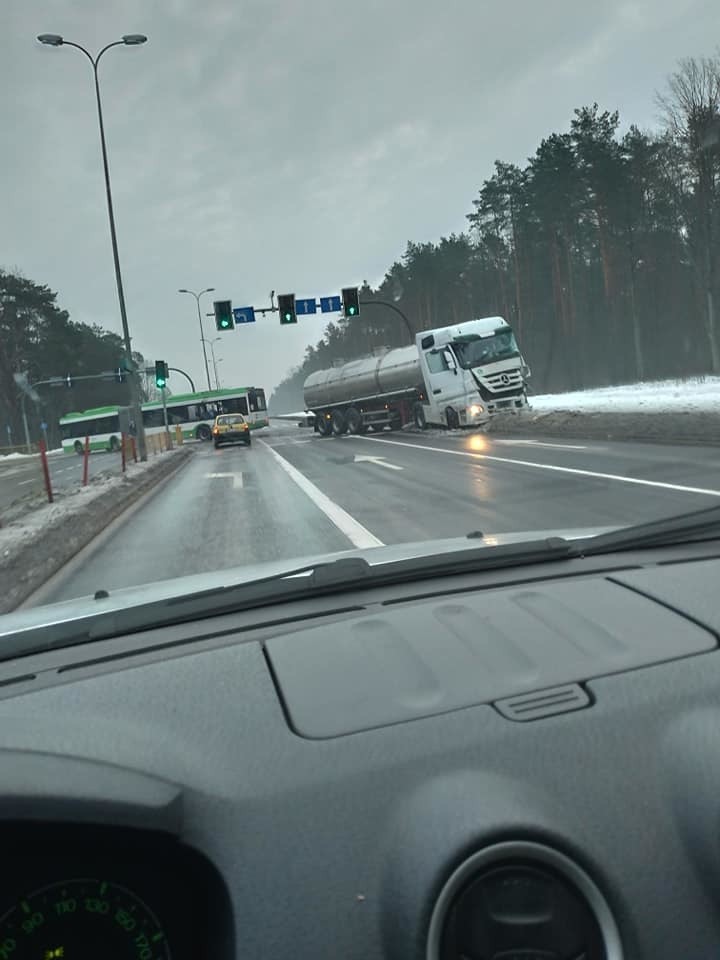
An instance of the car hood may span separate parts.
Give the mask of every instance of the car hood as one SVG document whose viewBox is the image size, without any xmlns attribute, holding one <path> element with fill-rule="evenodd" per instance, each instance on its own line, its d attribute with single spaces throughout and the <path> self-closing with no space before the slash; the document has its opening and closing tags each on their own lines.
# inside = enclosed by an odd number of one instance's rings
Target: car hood
<svg viewBox="0 0 720 960">
<path fill-rule="evenodd" d="M 96 599 L 90 596 L 39 606 L 28 606 L 31 600 L 15 611 L 0 617 L 0 643 L 3 636 L 34 628 L 70 622 L 122 610 L 148 603 L 188 596 L 200 592 L 247 583 L 256 579 L 278 576 L 302 566 L 310 566 L 346 557 L 362 557 L 370 566 L 416 558 L 437 556 L 465 550 L 469 547 L 491 547 L 557 537 L 577 539 L 598 535 L 616 528 L 612 527 L 593 527 L 564 530 L 527 531 L 516 533 L 502 533 L 469 539 L 465 537 L 407 543 L 298 557 L 230 568 L 115 590 L 110 589 L 111 585 L 98 582 L 97 589 L 110 594 Z"/>
</svg>

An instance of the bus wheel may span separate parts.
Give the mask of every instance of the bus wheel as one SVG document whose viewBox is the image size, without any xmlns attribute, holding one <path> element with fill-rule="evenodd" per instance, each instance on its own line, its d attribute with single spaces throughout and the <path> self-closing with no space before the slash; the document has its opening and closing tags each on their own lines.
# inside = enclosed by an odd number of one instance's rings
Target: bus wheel
<svg viewBox="0 0 720 960">
<path fill-rule="evenodd" d="M 348 409 L 346 416 L 347 430 L 350 434 L 358 434 L 363 432 L 363 422 L 361 413 L 354 406 Z"/>
<path fill-rule="evenodd" d="M 417 402 L 414 406 L 413 411 L 413 416 L 416 428 L 420 430 L 425 430 L 427 425 L 422 403 Z"/>
<path fill-rule="evenodd" d="M 205 442 L 210 440 L 212 436 L 211 428 L 206 424 L 200 424 L 196 430 L 196 437 L 197 439 Z"/>
<path fill-rule="evenodd" d="M 74 448 L 75 452 L 79 455 L 83 455 L 84 451 L 83 443 L 77 439 L 74 443 Z"/>
<path fill-rule="evenodd" d="M 348 426 L 345 416 L 340 410 L 334 410 L 332 416 L 331 425 L 332 431 L 335 436 L 339 436 L 347 432 Z"/>
<path fill-rule="evenodd" d="M 116 436 L 111 436 L 109 444 L 111 452 L 118 452 L 120 448 L 120 444 Z"/>
</svg>

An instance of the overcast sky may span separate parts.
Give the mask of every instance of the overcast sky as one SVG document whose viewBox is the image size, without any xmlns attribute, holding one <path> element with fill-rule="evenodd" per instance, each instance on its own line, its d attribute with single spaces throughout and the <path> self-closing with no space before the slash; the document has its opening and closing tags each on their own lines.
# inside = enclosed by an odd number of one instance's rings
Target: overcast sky
<svg viewBox="0 0 720 960">
<path fill-rule="evenodd" d="M 305 296 L 338 294 L 342 285 L 379 281 L 410 240 L 426 242 L 462 229 L 473 198 L 496 158 L 522 163 L 547 133 L 567 129 L 574 108 L 597 100 L 603 108 L 620 109 L 624 124 L 656 125 L 654 94 L 681 56 L 711 54 L 720 39 L 718 0 L 544 0 L 133 0 L 0 0 L 0 184 L 0 265 L 53 288 L 72 318 L 120 332 L 90 63 L 72 47 L 40 47 L 35 35 L 53 31 L 95 50 L 128 32 L 148 34 L 146 46 L 111 49 L 101 62 L 101 81 L 120 253 L 133 346 L 151 360 L 162 359 L 191 373 L 200 388 L 204 379 L 195 302 L 176 290 L 212 286 L 235 306 L 266 305 L 270 289 Z M 271 390 L 323 331 L 322 315 L 280 329 L 276 315 L 224 335 L 216 348 L 222 385 L 257 384 Z M 212 319 L 206 319 L 206 337 L 217 336 Z"/>
</svg>

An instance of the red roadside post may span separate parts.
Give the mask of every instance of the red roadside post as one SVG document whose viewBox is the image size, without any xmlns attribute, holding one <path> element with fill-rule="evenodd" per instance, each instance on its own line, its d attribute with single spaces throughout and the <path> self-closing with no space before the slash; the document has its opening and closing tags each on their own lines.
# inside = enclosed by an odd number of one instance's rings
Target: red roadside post
<svg viewBox="0 0 720 960">
<path fill-rule="evenodd" d="M 121 445 L 122 467 L 123 474 L 126 470 L 126 449 L 127 437 L 125 433 L 121 433 Z"/>
<path fill-rule="evenodd" d="M 83 474 L 82 485 L 87 487 L 88 483 L 89 455 L 89 436 L 86 436 L 85 441 L 83 457 Z"/>
<path fill-rule="evenodd" d="M 47 451 L 45 442 L 42 438 L 39 442 L 39 450 L 45 485 L 49 502 L 53 503 L 53 495 L 50 475 L 47 457 Z"/>
<path fill-rule="evenodd" d="M 130 439 L 131 439 L 131 448 L 134 462 L 137 463 L 137 458 L 136 441 L 133 435 Z"/>
</svg>

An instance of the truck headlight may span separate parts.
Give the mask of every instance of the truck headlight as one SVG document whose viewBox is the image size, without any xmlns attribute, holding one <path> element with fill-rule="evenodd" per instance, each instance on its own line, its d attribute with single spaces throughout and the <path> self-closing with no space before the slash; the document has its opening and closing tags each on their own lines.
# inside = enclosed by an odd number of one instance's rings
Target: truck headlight
<svg viewBox="0 0 720 960">
<path fill-rule="evenodd" d="M 469 407 L 469 412 L 471 416 L 475 417 L 482 413 L 484 409 L 482 405 L 474 404 Z"/>
</svg>

